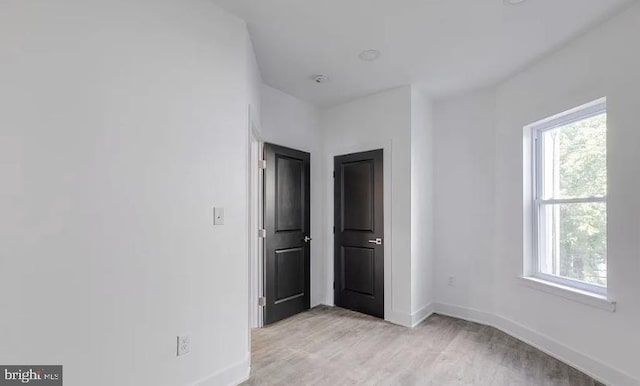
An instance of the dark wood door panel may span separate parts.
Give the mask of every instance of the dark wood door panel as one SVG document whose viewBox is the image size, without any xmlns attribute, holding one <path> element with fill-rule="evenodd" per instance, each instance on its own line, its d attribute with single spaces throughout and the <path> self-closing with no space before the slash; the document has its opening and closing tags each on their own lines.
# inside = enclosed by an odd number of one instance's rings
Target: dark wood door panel
<svg viewBox="0 0 640 386">
<path fill-rule="evenodd" d="M 335 179 L 334 184 L 334 219 L 336 226 L 334 238 L 334 278 L 335 282 L 334 299 L 335 305 L 383 318 L 384 316 L 384 251 L 382 243 L 384 235 L 383 198 L 383 154 L 381 149 L 367 152 L 335 157 L 334 162 Z"/>
<path fill-rule="evenodd" d="M 354 247 L 342 246 L 342 272 L 343 276 L 341 279 L 343 291 L 349 291 L 371 296 L 375 296 L 375 251 L 371 248 Z"/>
<path fill-rule="evenodd" d="M 305 296 L 305 276 L 304 265 L 305 253 L 304 248 L 293 248 L 275 251 L 275 282 L 276 286 L 274 303 L 278 304 L 284 301 L 289 300 L 293 297 Z"/>
<path fill-rule="evenodd" d="M 374 210 L 373 206 L 374 202 L 374 180 L 373 176 L 374 172 L 374 167 L 373 162 L 367 161 L 359 161 L 357 162 L 345 163 L 341 165 L 341 169 L 342 200 L 343 198 L 342 230 L 373 232 L 374 224 Z"/>
<path fill-rule="evenodd" d="M 293 149 L 271 144 L 264 144 L 264 157 L 267 167 L 264 173 L 264 226 L 266 235 L 265 240 L 265 292 L 266 302 L 264 316 L 264 325 L 272 323 L 308 309 L 310 305 L 310 246 L 308 237 L 310 230 L 310 154 Z"/>
<path fill-rule="evenodd" d="M 304 194 L 305 190 L 304 183 L 304 160 L 287 157 L 280 155 L 276 155 L 276 193 L 277 200 L 276 215 L 276 232 L 291 231 L 303 231 L 304 213 Z"/>
</svg>

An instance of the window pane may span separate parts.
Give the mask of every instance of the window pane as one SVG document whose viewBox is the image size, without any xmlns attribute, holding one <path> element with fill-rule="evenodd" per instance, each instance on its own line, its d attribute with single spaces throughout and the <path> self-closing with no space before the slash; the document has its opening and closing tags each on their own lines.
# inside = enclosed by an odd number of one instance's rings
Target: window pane
<svg viewBox="0 0 640 386">
<path fill-rule="evenodd" d="M 607 243 L 606 220 L 606 203 L 580 203 L 578 204 L 566 204 L 542 205 L 540 217 L 540 235 L 542 236 L 540 246 L 540 271 L 547 274 L 564 277 L 602 286 L 607 286 Z"/>
<path fill-rule="evenodd" d="M 606 196 L 607 175 L 606 170 L 606 131 L 607 125 L 605 113 L 550 130 L 544 132 L 541 136 L 542 149 L 541 160 L 543 199 L 580 198 L 598 196 Z"/>
</svg>

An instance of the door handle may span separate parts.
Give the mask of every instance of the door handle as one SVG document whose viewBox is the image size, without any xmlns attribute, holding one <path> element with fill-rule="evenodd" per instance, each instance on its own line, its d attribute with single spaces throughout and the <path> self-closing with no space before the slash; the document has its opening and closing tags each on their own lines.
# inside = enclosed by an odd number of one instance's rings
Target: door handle
<svg viewBox="0 0 640 386">
<path fill-rule="evenodd" d="M 370 243 L 378 245 L 382 245 L 382 238 L 377 238 L 373 240 L 368 240 L 368 243 Z"/>
<path fill-rule="evenodd" d="M 312 238 L 308 236 L 305 236 L 303 240 L 306 244 L 307 243 L 312 240 Z"/>
</svg>

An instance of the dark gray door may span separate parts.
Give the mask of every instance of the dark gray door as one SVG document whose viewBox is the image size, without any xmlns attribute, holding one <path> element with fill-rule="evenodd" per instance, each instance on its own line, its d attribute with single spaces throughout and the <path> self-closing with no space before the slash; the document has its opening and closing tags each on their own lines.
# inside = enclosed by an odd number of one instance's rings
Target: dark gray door
<svg viewBox="0 0 640 386">
<path fill-rule="evenodd" d="M 264 325 L 272 323 L 308 309 L 310 305 L 310 156 L 311 154 L 271 144 L 264 144 L 264 157 L 267 166 L 264 175 L 264 227 L 266 232 L 265 245 L 265 293 L 266 301 L 264 317 Z"/>
<path fill-rule="evenodd" d="M 366 152 L 334 157 L 334 164 L 334 220 L 335 224 L 334 247 L 334 301 L 337 306 L 384 318 L 384 268 L 383 233 L 384 229 L 383 206 L 383 150 L 375 150 Z"/>
</svg>

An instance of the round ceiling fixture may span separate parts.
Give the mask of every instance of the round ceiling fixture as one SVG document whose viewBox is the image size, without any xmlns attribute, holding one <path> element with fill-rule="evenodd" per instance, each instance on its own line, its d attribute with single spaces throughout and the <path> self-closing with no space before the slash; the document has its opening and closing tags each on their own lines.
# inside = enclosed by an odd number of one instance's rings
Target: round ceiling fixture
<svg viewBox="0 0 640 386">
<path fill-rule="evenodd" d="M 507 5 L 518 5 L 523 3 L 527 0 L 504 0 Z"/>
<path fill-rule="evenodd" d="M 381 54 L 380 51 L 373 49 L 363 50 L 359 55 L 359 58 L 364 61 L 374 61 L 380 58 Z"/>
<path fill-rule="evenodd" d="M 315 74 L 317 75 L 312 75 L 311 78 L 314 82 L 319 84 L 328 82 L 329 78 L 327 75 L 323 74 Z"/>
</svg>

